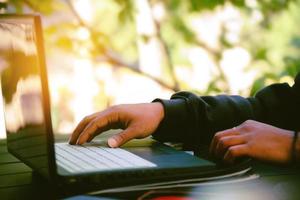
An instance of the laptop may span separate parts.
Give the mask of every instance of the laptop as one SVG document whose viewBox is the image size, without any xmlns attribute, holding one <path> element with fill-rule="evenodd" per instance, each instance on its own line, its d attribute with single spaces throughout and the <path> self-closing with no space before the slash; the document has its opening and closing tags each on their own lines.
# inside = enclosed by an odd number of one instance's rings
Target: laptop
<svg viewBox="0 0 300 200">
<path fill-rule="evenodd" d="M 0 70 L 5 122 L 7 135 L 7 146 L 9 152 L 33 169 L 38 174 L 46 179 L 56 187 L 78 192 L 82 192 L 126 185 L 133 185 L 141 183 L 149 183 L 165 180 L 204 176 L 224 172 L 222 169 L 218 169 L 215 163 L 194 156 L 153 140 L 129 142 L 125 147 L 115 149 L 107 147 L 105 140 L 95 141 L 82 146 L 70 145 L 65 141 L 55 143 L 55 135 L 52 129 L 47 75 L 43 42 L 41 20 L 38 15 L 0 15 Z"/>
</svg>

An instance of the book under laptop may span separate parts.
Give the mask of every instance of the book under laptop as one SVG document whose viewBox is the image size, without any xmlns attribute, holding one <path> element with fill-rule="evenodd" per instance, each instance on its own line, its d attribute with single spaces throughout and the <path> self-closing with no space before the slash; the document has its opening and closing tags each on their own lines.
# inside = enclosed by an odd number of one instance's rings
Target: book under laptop
<svg viewBox="0 0 300 200">
<path fill-rule="evenodd" d="M 48 85 L 43 42 L 42 30 L 40 17 L 36 15 L 0 15 L 0 64 L 1 84 L 4 108 L 4 113 L 7 136 L 7 147 L 10 152 L 55 186 L 68 190 L 79 192 L 110 188 L 117 186 L 125 186 L 175 179 L 204 176 L 217 173 L 224 173 L 223 169 L 218 169 L 214 163 L 174 149 L 157 141 L 152 140 L 146 144 L 130 145 L 130 143 L 123 148 L 110 148 L 105 145 L 105 141 L 93 142 L 80 146 L 72 146 L 66 142 L 56 143 L 52 129 Z"/>
</svg>

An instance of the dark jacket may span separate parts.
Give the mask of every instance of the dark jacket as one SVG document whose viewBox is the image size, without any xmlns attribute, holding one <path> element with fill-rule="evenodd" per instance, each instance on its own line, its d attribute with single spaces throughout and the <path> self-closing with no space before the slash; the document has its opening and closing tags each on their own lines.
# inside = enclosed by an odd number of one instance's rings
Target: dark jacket
<svg viewBox="0 0 300 200">
<path fill-rule="evenodd" d="M 199 145 L 209 145 L 214 134 L 218 131 L 234 127 L 249 119 L 251 119 L 269 124 L 281 128 L 291 130 L 300 130 L 300 74 L 299 72 L 292 87 L 285 83 L 281 84 L 273 84 L 261 90 L 253 97 L 246 98 L 239 96 L 220 95 L 216 96 L 197 96 L 189 92 L 181 92 L 173 94 L 170 100 L 166 100 L 158 99 L 154 100 L 162 103 L 164 107 L 165 116 L 158 129 L 153 135 L 154 138 L 161 141 L 181 142 L 193 149 L 199 147 Z"/>
</svg>

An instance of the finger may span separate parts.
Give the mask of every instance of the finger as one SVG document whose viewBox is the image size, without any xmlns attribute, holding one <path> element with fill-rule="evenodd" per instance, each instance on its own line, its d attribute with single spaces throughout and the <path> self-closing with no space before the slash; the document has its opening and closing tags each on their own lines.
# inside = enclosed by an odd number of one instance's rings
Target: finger
<svg viewBox="0 0 300 200">
<path fill-rule="evenodd" d="M 218 141 L 215 149 L 214 150 L 214 155 L 217 157 L 223 157 L 228 148 L 230 148 L 232 146 L 238 145 L 246 143 L 246 140 L 244 135 L 230 135 L 232 136 L 227 136 L 223 137 L 219 140 Z"/>
<path fill-rule="evenodd" d="M 246 144 L 242 144 L 240 145 L 232 146 L 229 148 L 228 149 L 224 156 L 224 158 L 223 158 L 225 162 L 229 163 L 233 163 L 234 162 L 236 158 L 240 157 L 247 156 L 249 155 L 249 151 L 248 151 L 249 149 L 247 145 Z"/>
<path fill-rule="evenodd" d="M 85 129 L 81 132 L 76 143 L 80 145 L 87 142 L 87 141 L 91 141 L 96 135 L 101 133 L 110 129 L 110 127 L 108 123 L 108 120 L 104 118 L 98 117 L 97 117 L 87 125 Z"/>
<path fill-rule="evenodd" d="M 77 126 L 73 132 L 69 141 L 69 144 L 76 144 L 76 140 L 77 141 L 79 136 L 83 129 L 84 130 L 86 126 L 86 125 L 96 117 L 98 113 L 94 113 L 94 114 L 87 116 L 82 120 L 80 122 Z"/>
<path fill-rule="evenodd" d="M 233 127 L 233 128 L 218 132 L 215 134 L 212 140 L 209 151 L 212 156 L 214 152 L 214 151 L 219 140 L 223 137 L 233 135 L 238 135 L 240 134 L 238 130 L 236 129 L 238 128 Z"/>
<path fill-rule="evenodd" d="M 108 139 L 108 144 L 111 148 L 115 148 L 120 146 L 124 144 L 130 140 L 135 138 L 137 134 L 135 133 L 137 132 L 135 128 L 131 127 L 128 127 L 128 128 L 119 133 L 120 134 L 115 135 Z"/>
<path fill-rule="evenodd" d="M 90 141 L 97 135 L 101 133 L 114 127 L 114 124 L 118 122 L 116 117 L 113 116 L 118 114 L 116 114 L 111 112 L 104 112 L 102 113 L 101 113 L 87 125 L 86 125 L 85 129 L 81 132 L 76 143 L 80 145 L 88 141 Z"/>
</svg>

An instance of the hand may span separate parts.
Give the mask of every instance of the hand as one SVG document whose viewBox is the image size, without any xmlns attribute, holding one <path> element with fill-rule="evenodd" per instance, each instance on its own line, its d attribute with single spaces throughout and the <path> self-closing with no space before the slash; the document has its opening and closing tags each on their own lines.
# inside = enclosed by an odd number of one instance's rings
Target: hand
<svg viewBox="0 0 300 200">
<path fill-rule="evenodd" d="M 120 146 L 130 140 L 136 138 L 143 138 L 148 136 L 152 134 L 158 127 L 164 116 L 164 111 L 163 107 L 161 103 L 155 102 L 157 103 L 136 104 L 120 105 L 111 107 L 101 112 L 95 113 L 91 115 L 84 118 L 78 125 L 74 131 L 70 139 L 69 144 L 82 144 L 86 142 L 90 142 L 95 136 L 101 133 L 110 129 L 123 129 L 123 131 L 119 133 L 108 139 L 108 145 L 111 147 L 116 147 Z"/>
<path fill-rule="evenodd" d="M 232 163 L 236 158 L 241 157 L 247 156 L 255 158 L 260 160 L 279 163 L 288 163 L 291 158 L 291 146 L 293 138 L 293 131 L 284 130 L 270 125 L 251 120 L 249 120 L 235 128 L 229 129 L 216 133 L 211 143 L 210 149 L 210 153 L 215 156 L 219 158 L 223 158 L 225 162 Z"/>
</svg>

